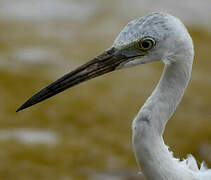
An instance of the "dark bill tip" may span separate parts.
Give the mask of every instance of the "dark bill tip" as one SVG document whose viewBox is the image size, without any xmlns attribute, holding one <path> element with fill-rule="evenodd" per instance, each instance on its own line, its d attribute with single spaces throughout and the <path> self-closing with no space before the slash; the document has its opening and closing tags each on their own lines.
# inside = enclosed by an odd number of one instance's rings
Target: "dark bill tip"
<svg viewBox="0 0 211 180">
<path fill-rule="evenodd" d="M 28 107 L 26 106 L 23 104 L 23 105 L 19 107 L 16 111 L 17 112 L 18 112 Z"/>
<path fill-rule="evenodd" d="M 47 88 L 48 87 L 44 88 L 36 94 L 29 99 L 15 111 L 18 112 L 31 106 L 38 103 L 39 102 L 44 100 L 48 98 L 49 97 L 51 97 L 51 93 L 50 92 Z"/>
</svg>

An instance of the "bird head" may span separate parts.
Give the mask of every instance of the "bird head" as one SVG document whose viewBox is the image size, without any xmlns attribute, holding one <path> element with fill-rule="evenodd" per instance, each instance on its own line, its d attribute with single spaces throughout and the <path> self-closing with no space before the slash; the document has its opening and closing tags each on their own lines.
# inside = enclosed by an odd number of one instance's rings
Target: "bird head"
<svg viewBox="0 0 211 180">
<path fill-rule="evenodd" d="M 182 23 L 176 18 L 168 14 L 164 13 L 151 13 L 133 21 L 129 22 L 119 34 L 114 43 L 111 47 L 101 54 L 90 61 L 81 66 L 69 73 L 65 75 L 41 90 L 29 99 L 21 106 L 16 110 L 19 111 L 26 108 L 38 103 L 59 93 L 75 85 L 93 78 L 115 70 L 133 66 L 139 64 L 162 60 L 166 63 L 170 63 L 175 59 L 183 59 L 181 58 L 174 58 L 181 55 L 181 51 L 185 54 L 190 55 L 189 48 L 192 44 L 191 39 L 186 29 Z"/>
<path fill-rule="evenodd" d="M 121 63 L 118 68 L 130 67 L 135 65 L 140 64 L 157 61 L 162 61 L 165 63 L 171 63 L 177 60 L 183 60 L 187 58 L 181 56 L 193 56 L 193 45 L 192 40 L 187 30 L 182 22 L 177 18 L 167 13 L 155 12 L 146 15 L 138 19 L 132 21 L 127 24 L 119 34 L 114 42 L 113 47 L 120 50 L 122 54 L 129 58 L 128 60 Z"/>
</svg>

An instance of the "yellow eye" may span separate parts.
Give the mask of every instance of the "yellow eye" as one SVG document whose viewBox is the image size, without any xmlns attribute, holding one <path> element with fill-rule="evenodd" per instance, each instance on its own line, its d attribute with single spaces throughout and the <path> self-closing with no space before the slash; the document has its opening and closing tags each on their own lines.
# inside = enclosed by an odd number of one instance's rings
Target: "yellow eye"
<svg viewBox="0 0 211 180">
<path fill-rule="evenodd" d="M 141 40 L 138 44 L 140 49 L 145 51 L 149 50 L 155 45 L 155 41 L 154 40 L 150 38 L 148 38 Z"/>
</svg>

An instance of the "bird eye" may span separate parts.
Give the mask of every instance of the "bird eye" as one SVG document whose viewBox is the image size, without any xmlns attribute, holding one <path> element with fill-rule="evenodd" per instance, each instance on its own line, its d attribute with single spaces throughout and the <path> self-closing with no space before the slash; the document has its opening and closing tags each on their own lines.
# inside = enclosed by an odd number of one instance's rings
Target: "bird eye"
<svg viewBox="0 0 211 180">
<path fill-rule="evenodd" d="M 154 40 L 150 38 L 148 38 L 141 40 L 138 44 L 140 49 L 142 50 L 146 50 L 144 51 L 149 50 L 155 45 L 155 41 Z"/>
</svg>

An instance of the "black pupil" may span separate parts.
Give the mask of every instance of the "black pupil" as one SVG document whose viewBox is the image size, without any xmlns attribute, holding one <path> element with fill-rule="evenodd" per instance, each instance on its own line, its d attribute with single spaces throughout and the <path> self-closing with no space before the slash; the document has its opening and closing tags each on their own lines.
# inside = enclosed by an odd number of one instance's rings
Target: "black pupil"
<svg viewBox="0 0 211 180">
<path fill-rule="evenodd" d="M 150 42 L 149 41 L 145 41 L 142 43 L 142 47 L 145 48 L 149 48 L 150 46 Z"/>
</svg>

